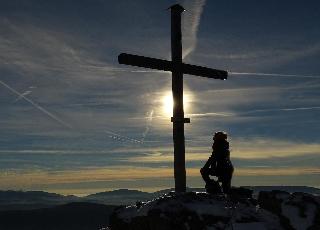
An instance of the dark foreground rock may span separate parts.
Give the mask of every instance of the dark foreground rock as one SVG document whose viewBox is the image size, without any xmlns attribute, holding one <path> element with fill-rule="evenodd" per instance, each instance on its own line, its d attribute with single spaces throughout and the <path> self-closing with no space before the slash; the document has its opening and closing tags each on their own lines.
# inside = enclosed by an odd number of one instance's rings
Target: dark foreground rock
<svg viewBox="0 0 320 230">
<path fill-rule="evenodd" d="M 52 208 L 48 208 L 33 210 L 18 210 L 0 211 L 0 230 L 97 230 L 109 224 L 109 216 L 115 208 L 115 206 L 109 206 L 101 204 L 87 203 L 72 203 L 64 205 L 58 206 Z"/>
<path fill-rule="evenodd" d="M 236 228 L 246 229 L 250 228 L 255 229 L 280 229 L 278 217 L 267 211 L 262 209 L 258 209 L 254 200 L 249 198 L 245 199 L 241 199 L 237 202 L 225 198 L 225 195 L 212 195 L 205 193 L 198 193 L 191 192 L 182 194 L 170 193 L 149 202 L 117 209 L 111 217 L 110 221 L 112 230 L 172 230 L 176 229 L 183 230 L 222 229 L 238 229 Z"/>
<path fill-rule="evenodd" d="M 242 229 L 276 230 L 287 229 L 307 229 L 311 230 L 320 229 L 320 203 L 318 197 L 309 194 L 299 193 L 290 194 L 285 192 L 276 191 L 266 192 L 261 192 L 257 200 L 249 197 L 251 193 L 247 191 L 239 190 L 234 190 L 233 194 L 228 197 L 221 195 L 214 195 L 203 193 L 190 192 L 181 194 L 177 194 L 173 192 L 166 194 L 148 202 L 139 202 L 135 205 L 119 208 L 114 211 L 110 218 L 110 229 L 115 230 L 187 230 Z"/>
<path fill-rule="evenodd" d="M 320 230 L 320 197 L 305 193 L 297 192 L 291 194 L 287 192 L 274 190 L 270 192 L 265 192 L 263 191 L 259 193 L 258 202 L 260 207 L 273 213 L 278 216 L 283 229 L 293 230 L 294 229 L 305 230 L 303 229 L 314 230 Z"/>
</svg>

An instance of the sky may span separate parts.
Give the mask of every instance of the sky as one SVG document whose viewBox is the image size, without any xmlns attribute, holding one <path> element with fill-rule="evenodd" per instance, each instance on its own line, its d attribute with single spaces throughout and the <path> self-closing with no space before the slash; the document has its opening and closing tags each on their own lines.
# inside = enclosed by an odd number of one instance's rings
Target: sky
<svg viewBox="0 0 320 230">
<path fill-rule="evenodd" d="M 186 10 L 183 14 L 183 62 L 229 71 L 229 78 L 225 81 L 184 75 L 185 116 L 191 118 L 191 123 L 185 125 L 187 181 L 188 187 L 204 187 L 199 171 L 211 153 L 212 135 L 215 131 L 222 130 L 228 132 L 231 149 L 231 158 L 235 168 L 233 185 L 302 185 L 320 187 L 320 64 L 320 2 L 289 0 L 238 1 L 194 0 L 177 1 L 123 0 L 57 0 L 53 1 L 27 0 L 0 0 L 0 190 L 37 190 L 80 195 L 122 188 L 152 191 L 174 187 L 173 172 L 173 153 L 171 113 L 171 74 L 117 64 L 117 56 L 123 52 L 170 60 L 170 13 L 167 8 L 176 3 L 182 4 Z"/>
</svg>

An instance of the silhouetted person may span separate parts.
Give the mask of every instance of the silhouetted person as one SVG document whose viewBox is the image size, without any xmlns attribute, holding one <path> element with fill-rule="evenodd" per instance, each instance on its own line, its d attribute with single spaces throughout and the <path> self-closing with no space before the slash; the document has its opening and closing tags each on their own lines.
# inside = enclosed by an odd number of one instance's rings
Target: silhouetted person
<svg viewBox="0 0 320 230">
<path fill-rule="evenodd" d="M 210 183 L 214 183 L 215 181 L 209 177 L 210 175 L 218 177 L 218 181 L 222 183 L 222 188 L 224 193 L 228 194 L 230 193 L 232 176 L 234 169 L 230 159 L 229 143 L 227 140 L 227 133 L 219 131 L 215 133 L 213 138 L 212 153 L 208 160 L 204 166 L 200 171 L 203 179 L 206 183 L 206 188 Z"/>
</svg>

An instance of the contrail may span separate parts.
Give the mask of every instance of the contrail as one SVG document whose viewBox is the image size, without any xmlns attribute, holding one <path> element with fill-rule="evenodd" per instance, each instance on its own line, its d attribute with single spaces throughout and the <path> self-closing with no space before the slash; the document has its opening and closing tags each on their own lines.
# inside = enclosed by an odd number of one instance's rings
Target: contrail
<svg viewBox="0 0 320 230">
<path fill-rule="evenodd" d="M 291 77 L 308 78 L 320 78 L 320 75 L 305 75 L 291 74 L 287 74 L 271 73 L 262 73 L 246 72 L 228 72 L 228 74 L 233 75 L 248 75 L 263 76 L 267 76 L 284 77 Z"/>
<path fill-rule="evenodd" d="M 188 116 L 193 117 L 200 117 L 213 116 L 217 116 L 228 117 L 236 115 L 232 113 L 217 112 L 219 113 L 210 112 L 208 113 L 192 114 L 188 114 Z"/>
<path fill-rule="evenodd" d="M 187 44 L 186 45 L 183 51 L 183 58 L 184 58 L 190 54 L 195 48 L 197 43 L 197 35 L 198 29 L 200 22 L 201 15 L 206 2 L 206 0 L 185 0 L 183 4 L 183 5 L 186 9 L 187 10 L 184 15 L 183 22 L 184 28 L 183 26 L 184 40 L 184 44 Z"/>
<path fill-rule="evenodd" d="M 30 89 L 34 89 L 38 87 L 34 86 L 29 86 L 29 89 L 31 90 L 27 90 L 23 93 L 21 94 L 24 96 L 26 96 L 32 93 L 33 91 Z M 16 102 L 22 99 L 22 97 L 20 96 L 13 102 Z"/>
<path fill-rule="evenodd" d="M 17 91 L 2 81 L 0 79 L 0 84 L 1 84 L 11 91 L 12 92 L 17 95 L 23 99 L 28 102 L 43 113 L 45 114 L 62 125 L 68 128 L 72 128 L 72 126 L 66 123 L 58 118 L 42 107 L 26 97 L 24 96 L 26 95 L 21 94 Z"/>
<path fill-rule="evenodd" d="M 251 72 L 238 72 L 228 71 L 229 76 L 235 77 L 248 76 L 259 76 L 264 77 L 268 76 L 275 77 L 287 77 L 306 78 L 320 78 L 320 75 L 314 75 L 294 74 L 287 74 L 275 73 L 271 73 Z M 119 69 L 111 69 L 113 70 L 109 70 L 109 72 L 122 72 L 141 73 L 166 73 L 169 71 L 155 70 L 137 70 Z M 189 54 L 191 52 L 190 50 Z"/>
<path fill-rule="evenodd" d="M 125 142 L 137 143 L 141 144 L 142 142 L 142 141 L 127 137 L 113 132 L 105 130 L 105 133 L 109 134 L 109 136 L 107 136 L 115 140 Z"/>
<path fill-rule="evenodd" d="M 33 91 L 28 90 L 29 91 L 26 91 L 20 95 L 26 96 L 28 95 Z M 22 96 L 20 96 L 13 102 L 16 102 L 22 99 Z"/>
<path fill-rule="evenodd" d="M 215 116 L 230 117 L 234 116 L 250 114 L 254 113 L 269 112 L 275 112 L 282 111 L 286 112 L 293 111 L 312 110 L 316 110 L 320 109 L 320 106 L 316 106 L 312 107 L 304 107 L 286 108 L 273 108 L 269 109 L 251 110 L 238 113 L 228 113 L 222 112 L 214 113 L 208 112 L 210 113 L 194 114 L 189 114 L 190 117 L 206 117 Z"/>
<path fill-rule="evenodd" d="M 148 117 L 147 118 L 145 130 L 142 135 L 142 137 L 141 142 L 143 143 L 150 129 L 150 126 L 152 122 L 153 116 L 154 111 L 152 109 L 151 112 L 150 112 Z"/>
<path fill-rule="evenodd" d="M 291 111 L 308 110 L 315 110 L 320 109 L 320 106 L 317 106 L 313 107 L 304 107 L 288 108 L 271 109 L 267 109 L 253 110 L 241 113 L 239 114 L 247 114 L 254 113 L 265 112 L 269 112 L 286 111 Z"/>
<path fill-rule="evenodd" d="M 228 71 L 228 75 L 232 77 L 250 76 L 254 76 L 267 77 L 267 76 L 274 77 L 287 77 L 306 78 L 320 78 L 320 75 L 316 75 L 290 74 L 272 73 L 251 72 L 238 72 Z M 120 70 L 113 70 L 110 72 L 122 72 L 141 73 L 165 73 L 168 71 L 154 70 L 122 70 L 118 69 Z"/>
</svg>

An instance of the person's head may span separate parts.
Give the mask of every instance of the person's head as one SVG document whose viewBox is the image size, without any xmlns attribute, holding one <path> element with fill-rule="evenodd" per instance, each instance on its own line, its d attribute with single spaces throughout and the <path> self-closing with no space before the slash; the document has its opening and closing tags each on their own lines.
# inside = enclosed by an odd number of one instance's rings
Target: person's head
<svg viewBox="0 0 320 230">
<path fill-rule="evenodd" d="M 218 131 L 217 133 L 216 131 L 213 137 L 214 142 L 227 141 L 228 136 L 226 132 L 222 131 Z"/>
<path fill-rule="evenodd" d="M 213 137 L 213 142 L 212 147 L 213 151 L 229 150 L 229 143 L 227 139 L 228 137 L 227 133 L 222 131 L 219 131 L 215 133 Z"/>
</svg>

